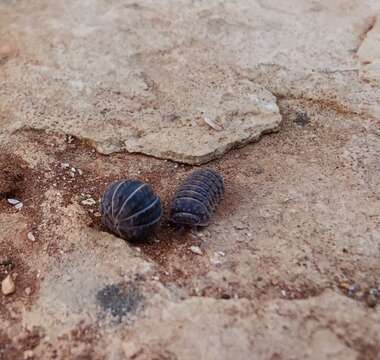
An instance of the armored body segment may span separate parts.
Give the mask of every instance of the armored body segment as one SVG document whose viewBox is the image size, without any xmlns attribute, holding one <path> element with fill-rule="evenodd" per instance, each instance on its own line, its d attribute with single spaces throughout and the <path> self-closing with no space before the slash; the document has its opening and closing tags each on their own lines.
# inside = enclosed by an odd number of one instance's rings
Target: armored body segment
<svg viewBox="0 0 380 360">
<path fill-rule="evenodd" d="M 107 189 L 103 196 L 100 209 L 102 217 L 102 223 L 107 229 L 116 235 L 130 241 L 137 241 L 145 239 L 153 229 L 156 224 L 160 219 L 162 211 L 160 198 L 154 194 L 153 190 L 150 185 L 137 180 L 123 180 L 112 183 Z"/>
<path fill-rule="evenodd" d="M 171 221 L 179 225 L 196 226 L 207 226 L 219 202 L 224 191 L 224 185 L 223 178 L 213 170 L 207 169 L 202 170 L 197 170 L 188 176 L 178 189 L 173 199 L 171 207 Z"/>
</svg>

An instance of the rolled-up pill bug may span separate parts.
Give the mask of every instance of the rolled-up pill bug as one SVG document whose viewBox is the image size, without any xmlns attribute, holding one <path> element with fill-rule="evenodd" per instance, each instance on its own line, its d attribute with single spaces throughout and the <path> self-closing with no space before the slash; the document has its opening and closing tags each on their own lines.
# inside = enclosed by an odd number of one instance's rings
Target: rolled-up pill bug
<svg viewBox="0 0 380 360">
<path fill-rule="evenodd" d="M 172 201 L 170 217 L 172 222 L 176 224 L 190 226 L 207 226 L 214 211 L 219 202 L 224 191 L 224 182 L 222 176 L 210 169 L 200 169 L 202 170 L 197 170 L 188 176 L 178 189 Z"/>
<path fill-rule="evenodd" d="M 153 190 L 150 185 L 137 180 L 124 180 L 111 183 L 106 190 L 102 198 L 100 208 L 102 219 L 102 224 L 110 231 L 116 235 L 126 240 L 133 241 L 140 241 L 145 239 L 151 232 L 160 219 L 162 211 L 160 198 L 154 194 Z"/>
</svg>

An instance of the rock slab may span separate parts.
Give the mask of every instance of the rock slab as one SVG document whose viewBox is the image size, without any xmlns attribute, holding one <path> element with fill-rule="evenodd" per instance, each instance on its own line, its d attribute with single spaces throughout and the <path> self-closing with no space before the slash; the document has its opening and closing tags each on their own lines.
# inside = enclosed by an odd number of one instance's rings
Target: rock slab
<svg viewBox="0 0 380 360">
<path fill-rule="evenodd" d="M 54 6 L 45 0 L 39 0 L 36 4 L 16 3 L 17 9 L 1 4 L 0 11 L 5 15 L 1 18 L 0 39 L 1 70 L 4 75 L 0 92 L 5 124 L 2 131 L 26 128 L 61 131 L 89 141 L 101 153 L 108 154 L 122 150 L 193 164 L 201 164 L 220 156 L 230 149 L 258 139 L 263 134 L 277 129 L 281 121 L 276 99 L 269 91 L 249 80 L 241 79 L 233 67 L 215 53 L 210 52 L 210 43 L 193 39 L 185 32 L 179 36 L 178 29 L 189 26 L 188 19 L 172 19 L 163 11 L 170 5 L 163 2 L 162 17 L 151 18 L 149 2 L 141 6 L 124 6 L 124 1 L 114 1 L 110 5 L 102 1 L 82 2 L 61 2 Z M 71 14 L 83 14 L 75 18 Z M 28 31 L 22 30 L 28 23 Z"/>
</svg>

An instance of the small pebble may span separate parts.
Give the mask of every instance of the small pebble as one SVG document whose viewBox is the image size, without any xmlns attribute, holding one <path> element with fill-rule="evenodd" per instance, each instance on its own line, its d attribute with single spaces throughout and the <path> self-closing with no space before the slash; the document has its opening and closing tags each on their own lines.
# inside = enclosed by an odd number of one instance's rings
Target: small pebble
<svg viewBox="0 0 380 360">
<path fill-rule="evenodd" d="M 373 308 L 376 307 L 379 301 L 380 295 L 379 290 L 374 288 L 370 288 L 368 292 L 365 300 L 367 305 L 368 306 Z"/>
<path fill-rule="evenodd" d="M 349 289 L 351 285 L 349 283 L 345 282 L 340 282 L 339 287 L 344 290 L 347 291 L 349 290 L 347 289 Z"/>
<path fill-rule="evenodd" d="M 77 169 L 78 174 L 81 176 L 83 175 L 83 171 L 81 169 Z"/>
<path fill-rule="evenodd" d="M 61 167 L 65 169 L 70 168 L 70 167 L 69 163 L 61 163 Z"/>
<path fill-rule="evenodd" d="M 26 287 L 24 291 L 27 296 L 31 295 L 32 291 L 33 290 L 29 287 Z"/>
<path fill-rule="evenodd" d="M 10 198 L 7 199 L 7 200 L 9 204 L 14 205 L 16 209 L 20 210 L 23 206 L 23 203 L 20 201 L 16 199 Z"/>
<path fill-rule="evenodd" d="M 24 203 L 20 202 L 19 203 L 15 205 L 15 207 L 17 210 L 21 210 L 23 206 L 23 204 Z"/>
<path fill-rule="evenodd" d="M 196 246 L 192 246 L 188 249 L 191 251 L 195 254 L 199 255 L 203 255 L 203 253 L 201 249 L 199 248 L 201 247 Z"/>
<path fill-rule="evenodd" d="M 23 356 L 25 360 L 32 359 L 34 356 L 34 354 L 32 350 L 26 350 L 25 352 L 24 350 Z"/>
<path fill-rule="evenodd" d="M 16 199 L 10 198 L 7 199 L 7 200 L 9 204 L 14 205 L 16 205 L 20 203 L 20 201 Z"/>
<path fill-rule="evenodd" d="M 87 206 L 91 206 L 96 204 L 96 201 L 94 199 L 90 198 L 89 198 L 85 200 L 80 201 L 82 202 L 80 203 Z"/>
<path fill-rule="evenodd" d="M 224 257 L 225 255 L 225 253 L 221 251 L 217 251 L 219 252 L 215 252 L 213 256 L 210 259 L 211 264 L 218 267 L 222 265 L 222 260 L 221 262 L 220 257 Z"/>
<path fill-rule="evenodd" d="M 222 125 L 220 124 L 216 121 L 209 117 L 205 116 L 202 117 L 202 118 L 205 123 L 209 126 L 215 130 L 220 131 L 224 130 L 223 129 Z"/>
<path fill-rule="evenodd" d="M 10 274 L 2 281 L 1 286 L 1 290 L 4 296 L 5 295 L 10 295 L 14 293 L 16 289 L 15 286 L 15 284 Z"/>
<path fill-rule="evenodd" d="M 210 258 L 211 265 L 212 263 L 213 265 L 218 267 L 222 265 L 222 262 L 217 258 L 214 257 Z"/>
<path fill-rule="evenodd" d="M 351 297 L 355 297 L 355 295 L 359 292 L 360 288 L 358 285 L 353 285 L 349 287 L 347 295 Z"/>
<path fill-rule="evenodd" d="M 29 232 L 27 235 L 27 237 L 30 241 L 35 242 L 36 240 L 36 239 L 32 232 Z"/>
<path fill-rule="evenodd" d="M 345 292 L 347 296 L 351 297 L 355 297 L 356 293 L 360 290 L 360 287 L 358 285 L 349 283 L 344 281 L 339 284 L 339 286 L 341 289 L 341 290 Z"/>
</svg>

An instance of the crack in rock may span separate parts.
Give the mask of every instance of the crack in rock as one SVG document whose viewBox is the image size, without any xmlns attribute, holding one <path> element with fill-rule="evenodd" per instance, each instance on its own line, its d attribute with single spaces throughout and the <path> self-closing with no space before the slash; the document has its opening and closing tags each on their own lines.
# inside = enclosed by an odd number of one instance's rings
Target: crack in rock
<svg viewBox="0 0 380 360">
<path fill-rule="evenodd" d="M 359 48 L 357 54 L 360 64 L 360 74 L 361 78 L 371 83 L 372 84 L 380 87 L 380 14 L 369 27 L 364 39 Z"/>
</svg>

